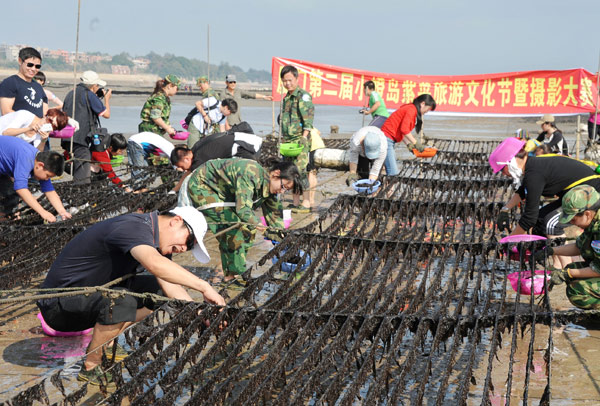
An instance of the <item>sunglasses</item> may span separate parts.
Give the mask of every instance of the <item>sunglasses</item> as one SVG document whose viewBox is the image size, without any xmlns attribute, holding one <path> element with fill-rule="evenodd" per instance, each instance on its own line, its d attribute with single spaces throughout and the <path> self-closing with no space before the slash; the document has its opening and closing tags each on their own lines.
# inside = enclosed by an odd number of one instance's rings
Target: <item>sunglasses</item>
<svg viewBox="0 0 600 406">
<path fill-rule="evenodd" d="M 234 83 L 234 84 L 238 82 L 234 81 L 230 81 L 227 83 Z"/>
<path fill-rule="evenodd" d="M 283 191 L 280 193 L 284 193 L 288 191 L 288 189 L 284 186 L 283 181 L 283 180 L 284 179 L 280 178 L 281 189 L 279 190 Z"/>
<path fill-rule="evenodd" d="M 41 69 L 42 65 L 40 64 L 36 64 L 30 62 L 26 63 L 26 65 L 29 69 L 30 68 L 35 67 L 37 69 Z"/>
<path fill-rule="evenodd" d="M 189 224 L 184 220 L 184 221 L 183 221 L 189 232 L 189 235 L 187 239 L 186 238 L 186 243 L 187 251 L 191 251 L 193 249 L 195 242 L 196 242 L 195 237 L 193 230 Z"/>
</svg>

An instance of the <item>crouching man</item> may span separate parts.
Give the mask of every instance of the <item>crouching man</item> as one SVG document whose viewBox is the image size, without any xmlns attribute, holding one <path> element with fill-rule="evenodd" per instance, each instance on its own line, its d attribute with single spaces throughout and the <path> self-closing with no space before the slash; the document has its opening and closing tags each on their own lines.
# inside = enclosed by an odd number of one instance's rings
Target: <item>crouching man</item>
<svg viewBox="0 0 600 406">
<path fill-rule="evenodd" d="M 537 261 L 543 260 L 546 255 L 571 256 L 581 256 L 583 261 L 570 263 L 562 269 L 553 268 L 549 285 L 550 289 L 555 285 L 566 283 L 566 296 L 574 306 L 584 309 L 600 309 L 600 195 L 593 186 L 585 185 L 576 186 L 565 194 L 562 200 L 562 214 L 559 221 L 564 224 L 569 223 L 583 229 L 582 234 L 573 243 L 553 248 L 549 247 L 539 251 L 535 254 Z"/>
<path fill-rule="evenodd" d="M 206 302 L 224 306 L 225 300 L 207 283 L 168 258 L 172 254 L 191 250 L 197 260 L 206 264 L 210 259 L 202 240 L 208 227 L 203 215 L 192 207 L 179 207 L 165 213 L 127 214 L 97 223 L 79 234 L 65 246 L 52 265 L 43 284 L 43 288 L 87 287 L 103 285 L 129 274 L 136 274 L 110 288 L 137 293 L 150 292 L 181 300 L 192 301 L 184 286 L 202 293 Z M 37 304 L 47 324 L 57 331 L 78 331 L 94 327 L 93 333 L 84 366 L 77 379 L 98 385 L 103 372 L 100 366 L 102 353 L 99 349 L 107 343 L 106 351 L 110 354 L 116 341 L 111 342 L 127 327 L 150 314 L 157 303 L 149 299 L 143 299 L 129 295 L 110 298 L 99 292 L 90 294 L 39 300 Z M 117 346 L 116 351 L 121 360 L 127 354 Z M 139 265 L 147 270 L 150 274 L 137 273 Z"/>
<path fill-rule="evenodd" d="M 64 219 L 71 218 L 71 214 L 66 211 L 59 196 L 52 185 L 51 177 L 63 175 L 64 159 L 59 153 L 52 151 L 39 152 L 36 148 L 21 139 L 9 136 L 0 136 L 0 219 L 12 213 L 19 203 L 19 198 L 35 211 L 45 220 L 49 222 L 55 222 L 57 218 L 40 204 L 28 188 L 28 181 L 32 177 L 39 181 L 40 189 L 57 212 Z"/>
</svg>

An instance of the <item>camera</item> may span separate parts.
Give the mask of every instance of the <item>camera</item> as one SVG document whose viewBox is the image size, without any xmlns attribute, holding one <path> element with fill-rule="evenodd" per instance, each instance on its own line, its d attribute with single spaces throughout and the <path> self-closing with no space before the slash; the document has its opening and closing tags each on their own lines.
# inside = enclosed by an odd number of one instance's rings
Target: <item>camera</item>
<svg viewBox="0 0 600 406">
<path fill-rule="evenodd" d="M 100 98 L 103 98 L 105 96 L 106 92 L 105 88 L 101 87 L 96 91 L 96 95 Z"/>
</svg>

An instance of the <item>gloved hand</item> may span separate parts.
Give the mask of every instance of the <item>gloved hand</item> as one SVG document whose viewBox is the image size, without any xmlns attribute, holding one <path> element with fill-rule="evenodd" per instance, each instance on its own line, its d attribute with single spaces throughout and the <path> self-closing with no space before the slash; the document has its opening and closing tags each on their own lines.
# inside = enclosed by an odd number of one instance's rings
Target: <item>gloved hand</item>
<svg viewBox="0 0 600 406">
<path fill-rule="evenodd" d="M 304 148 L 308 146 L 309 145 L 309 141 L 308 137 L 309 137 L 310 137 L 310 133 L 309 136 L 307 137 L 301 136 L 299 138 L 296 142 L 300 145 L 302 145 Z"/>
<path fill-rule="evenodd" d="M 550 246 L 546 246 L 546 247 L 536 250 L 533 256 L 534 261 L 537 263 L 542 264 L 544 263 L 544 259 L 547 258 L 551 257 L 554 253 L 554 249 Z"/>
<path fill-rule="evenodd" d="M 419 152 L 423 152 L 425 148 L 418 140 L 417 142 L 408 144 L 407 146 L 409 150 L 409 151 L 413 152 L 414 148 L 415 149 Z"/>
<path fill-rule="evenodd" d="M 507 211 L 501 211 L 498 215 L 496 225 L 498 229 L 498 231 L 503 232 L 501 231 L 508 230 L 509 232 L 509 225 L 510 221 L 509 216 L 509 212 Z"/>
<path fill-rule="evenodd" d="M 285 235 L 284 231 L 279 230 L 269 229 L 264 232 L 264 237 L 272 241 L 280 242 L 284 239 Z"/>
<path fill-rule="evenodd" d="M 553 268 L 551 271 L 551 275 L 550 280 L 548 286 L 549 290 L 553 290 L 551 289 L 556 285 L 558 285 L 571 282 L 572 278 L 569 275 L 567 269 L 569 268 L 561 269 L 557 268 Z"/>
<path fill-rule="evenodd" d="M 357 173 L 349 173 L 349 174 L 346 180 L 346 185 L 348 186 L 352 186 L 355 182 L 359 180 L 359 177 Z"/>
</svg>

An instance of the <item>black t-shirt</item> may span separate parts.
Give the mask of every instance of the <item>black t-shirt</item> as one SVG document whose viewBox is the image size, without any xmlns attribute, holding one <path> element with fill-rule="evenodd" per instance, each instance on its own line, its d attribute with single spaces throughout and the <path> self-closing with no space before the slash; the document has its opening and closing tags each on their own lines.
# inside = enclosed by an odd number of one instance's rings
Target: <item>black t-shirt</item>
<svg viewBox="0 0 600 406">
<path fill-rule="evenodd" d="M 49 102 L 43 88 L 39 83 L 34 80 L 30 82 L 25 81 L 17 75 L 14 75 L 7 78 L 0 83 L 0 97 L 14 98 L 13 111 L 24 110 L 30 111 L 38 117 L 43 117 L 43 104 Z"/>
<path fill-rule="evenodd" d="M 538 217 L 540 200 L 541 196 L 550 197 L 557 196 L 561 199 L 568 190 L 564 189 L 580 179 L 590 176 L 596 175 L 593 169 L 589 166 L 577 160 L 564 156 L 551 156 L 545 157 L 541 156 L 539 157 L 528 157 L 527 161 L 525 165 L 523 182 L 521 187 L 517 191 L 522 199 L 526 199 L 525 208 L 522 216 L 519 220 L 519 224 L 523 229 L 527 230 L 535 225 Z M 595 178 L 582 183 L 592 186 L 600 192 L 600 178 Z"/>
<path fill-rule="evenodd" d="M 139 265 L 130 252 L 132 248 L 141 245 L 147 245 L 158 248 L 158 212 L 145 214 L 127 214 L 97 223 L 79 234 L 65 246 L 52 265 L 42 286 L 44 288 L 92 286 L 97 286 L 105 284 L 120 277 L 134 272 Z"/>
<path fill-rule="evenodd" d="M 237 145 L 235 156 L 237 157 L 256 160 L 256 154 L 252 145 L 242 141 L 235 141 L 235 133 L 219 133 L 208 136 L 201 139 L 193 145 L 192 149 L 193 155 L 192 165 L 189 171 L 192 171 L 209 160 L 223 158 L 231 158 L 233 155 L 233 149 L 234 141 Z"/>
<path fill-rule="evenodd" d="M 539 134 L 536 140 L 539 142 L 544 143 L 548 145 L 551 153 L 556 153 L 566 155 L 568 155 L 568 145 L 566 140 L 560 130 L 556 130 L 549 138 L 546 138 L 546 133 L 545 131 Z"/>
</svg>

